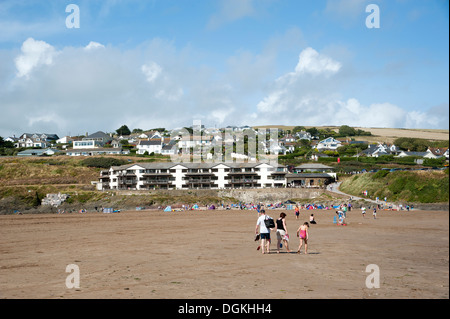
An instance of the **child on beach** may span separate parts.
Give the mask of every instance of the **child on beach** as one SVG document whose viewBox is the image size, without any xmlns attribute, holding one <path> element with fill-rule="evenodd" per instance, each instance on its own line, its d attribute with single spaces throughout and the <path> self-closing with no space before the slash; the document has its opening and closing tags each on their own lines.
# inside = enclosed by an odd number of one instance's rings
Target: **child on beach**
<svg viewBox="0 0 450 319">
<path fill-rule="evenodd" d="M 311 214 L 310 217 L 310 224 L 316 224 L 316 222 L 314 218 L 314 214 Z"/>
<path fill-rule="evenodd" d="M 305 245 L 305 249 L 304 253 L 307 254 L 307 242 L 309 238 L 309 235 L 308 230 L 309 226 L 308 222 L 306 222 L 298 228 L 297 233 L 297 238 L 298 236 L 300 240 L 300 244 L 297 253 L 301 253 L 300 252 L 304 240 Z"/>
<path fill-rule="evenodd" d="M 366 210 L 365 206 L 362 206 L 361 208 L 361 212 L 364 219 L 365 217 Z"/>
</svg>

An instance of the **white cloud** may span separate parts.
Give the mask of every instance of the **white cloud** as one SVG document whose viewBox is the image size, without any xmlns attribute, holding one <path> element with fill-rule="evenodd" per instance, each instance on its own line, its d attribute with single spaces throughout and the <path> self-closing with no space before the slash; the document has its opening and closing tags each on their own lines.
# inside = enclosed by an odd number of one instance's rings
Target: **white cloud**
<svg viewBox="0 0 450 319">
<path fill-rule="evenodd" d="M 22 54 L 15 59 L 15 63 L 17 70 L 17 76 L 22 77 L 29 78 L 30 73 L 36 68 L 42 65 L 48 65 L 52 64 L 54 58 L 57 53 L 54 47 L 43 41 L 37 41 L 32 38 L 27 38 L 29 39 L 25 40 L 21 48 Z"/>
<path fill-rule="evenodd" d="M 343 125 L 386 127 L 448 127 L 448 102 L 434 108 L 428 112 L 410 111 L 384 100 L 362 103 L 357 91 L 354 95 L 343 96 L 341 90 L 349 87 L 355 80 L 349 72 L 347 65 L 337 60 L 333 50 L 328 50 L 326 54 L 308 48 L 300 52 L 298 61 L 293 60 L 292 70 L 280 76 L 276 73 L 277 51 L 269 49 L 258 54 L 242 51 L 227 60 L 225 70 L 219 71 L 209 66 L 196 64 L 198 57 L 205 55 L 191 47 L 187 50 L 175 48 L 172 42 L 156 38 L 133 49 L 122 50 L 109 45 L 105 47 L 94 44 L 77 47 L 64 47 L 58 50 L 46 42 L 29 39 L 23 43 L 22 50 L 17 56 L 16 50 L 0 50 L 0 97 L 2 113 L 0 120 L 0 136 L 17 135 L 27 131 L 66 134 L 81 134 L 102 130 L 110 133 L 125 123 L 131 128 L 148 129 L 158 127 L 172 128 L 192 125 L 193 120 L 200 119 L 205 126 L 270 124 L 277 125 Z"/>
<path fill-rule="evenodd" d="M 90 51 L 88 50 L 93 50 L 101 48 L 105 48 L 105 46 L 100 43 L 92 41 L 90 41 L 88 45 L 85 48 L 85 50 Z"/>
<path fill-rule="evenodd" d="M 258 111 L 262 112 L 279 113 L 286 110 L 287 99 L 286 98 L 287 90 L 278 90 L 273 92 L 263 99 L 262 101 L 257 104 L 257 107 Z"/>
<path fill-rule="evenodd" d="M 339 71 L 343 68 L 341 63 L 310 48 L 306 48 L 300 54 L 299 61 L 293 72 L 289 72 L 279 77 L 273 82 L 265 96 L 257 105 L 257 115 L 249 111 L 248 117 L 254 117 L 259 125 L 273 124 L 284 125 L 335 125 L 339 126 L 343 124 L 360 127 L 392 127 L 407 128 L 448 127 L 448 110 L 446 114 L 443 106 L 434 108 L 428 112 L 410 111 L 386 101 L 379 102 L 375 101 L 368 105 L 364 105 L 355 97 L 344 98 L 339 92 L 338 88 L 348 85 L 348 74 L 341 76 Z M 445 115 L 439 117 L 439 112 Z"/>
<path fill-rule="evenodd" d="M 162 70 L 161 66 L 154 62 L 153 62 L 146 64 L 142 65 L 141 69 L 145 76 L 146 76 L 146 80 L 150 83 L 153 83 L 158 77 L 161 74 Z"/>
<path fill-rule="evenodd" d="M 320 54 L 312 48 L 308 47 L 301 52 L 299 57 L 299 61 L 295 69 L 296 73 L 305 73 L 314 75 L 323 74 L 333 74 L 337 72 L 341 69 L 341 64 L 326 56 Z"/>
</svg>

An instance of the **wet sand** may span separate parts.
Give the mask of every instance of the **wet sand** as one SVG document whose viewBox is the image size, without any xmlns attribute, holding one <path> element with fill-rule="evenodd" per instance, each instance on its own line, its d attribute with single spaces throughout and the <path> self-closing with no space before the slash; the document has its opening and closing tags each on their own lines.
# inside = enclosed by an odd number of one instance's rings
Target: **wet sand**
<svg viewBox="0 0 450 319">
<path fill-rule="evenodd" d="M 256 249 L 259 244 L 253 240 L 257 215 L 255 211 L 218 210 L 182 212 L 136 211 L 107 214 L 102 213 L 21 215 L 0 216 L 0 298 L 48 298 L 52 299 L 95 298 L 104 299 L 117 298 L 182 299 L 253 298 L 257 299 L 360 298 L 449 298 L 449 211 L 379 211 L 375 221 L 369 211 L 364 219 L 359 210 L 348 212 L 347 227 L 333 224 L 334 211 L 317 210 L 301 211 L 299 220 L 295 219 L 294 211 L 287 211 L 287 225 L 291 240 L 290 247 L 295 253 L 299 243 L 295 233 L 301 222 L 309 221 L 309 214 L 314 213 L 317 224 L 310 227 L 309 254 L 286 253 L 284 246 L 280 254 L 276 254 L 276 234 L 272 232 L 271 254 L 263 255 Z M 66 288 L 66 278 L 71 274 L 65 270 L 68 264 L 78 265 L 80 273 L 80 288 Z M 366 288 L 366 278 L 373 273 L 366 272 L 366 266 L 376 264 L 380 271 L 380 288 Z M 278 217 L 281 210 L 268 210 L 268 215 Z"/>
</svg>

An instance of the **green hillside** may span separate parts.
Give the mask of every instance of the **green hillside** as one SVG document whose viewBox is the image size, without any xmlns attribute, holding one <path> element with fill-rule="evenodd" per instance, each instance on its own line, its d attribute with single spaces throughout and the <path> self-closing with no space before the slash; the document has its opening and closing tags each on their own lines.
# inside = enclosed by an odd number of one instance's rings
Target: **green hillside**
<svg viewBox="0 0 450 319">
<path fill-rule="evenodd" d="M 375 173 L 367 173 L 353 176 L 344 180 L 340 187 L 340 191 L 357 196 L 361 196 L 361 193 L 366 190 L 370 198 L 374 199 L 377 197 L 382 198 L 387 197 L 389 201 L 402 201 L 414 203 L 440 203 L 449 201 L 449 172 L 448 169 L 444 171 L 399 171 L 391 172 L 384 170 L 379 171 Z"/>
</svg>

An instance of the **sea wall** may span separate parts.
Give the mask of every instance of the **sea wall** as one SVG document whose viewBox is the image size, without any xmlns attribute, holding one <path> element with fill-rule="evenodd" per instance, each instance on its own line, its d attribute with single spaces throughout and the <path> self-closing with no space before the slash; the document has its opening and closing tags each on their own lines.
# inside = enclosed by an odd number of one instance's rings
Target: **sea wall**
<svg viewBox="0 0 450 319">
<path fill-rule="evenodd" d="M 201 198 L 210 197 L 219 197 L 225 199 L 235 199 L 246 203 L 267 202 L 275 203 L 278 202 L 283 202 L 289 199 L 312 199 L 320 196 L 326 192 L 324 189 L 289 188 L 268 188 L 264 189 L 237 189 L 203 190 L 162 190 L 140 191 L 115 191 L 115 194 L 120 195 L 157 195 L 178 197 L 189 196 L 193 196 Z"/>
</svg>

